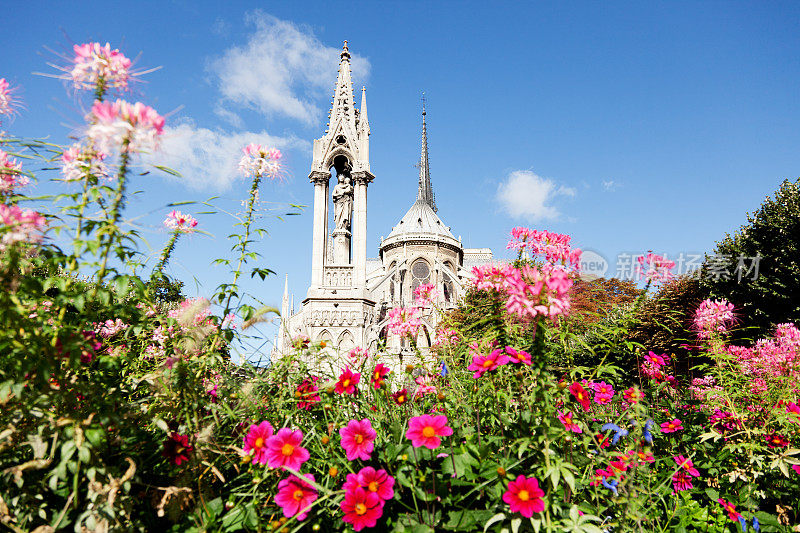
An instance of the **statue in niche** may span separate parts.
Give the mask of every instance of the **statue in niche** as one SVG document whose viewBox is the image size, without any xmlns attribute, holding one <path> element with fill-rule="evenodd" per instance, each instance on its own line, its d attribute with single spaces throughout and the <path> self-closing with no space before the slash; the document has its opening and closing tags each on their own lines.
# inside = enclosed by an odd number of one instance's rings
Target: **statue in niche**
<svg viewBox="0 0 800 533">
<path fill-rule="evenodd" d="M 353 203 L 353 188 L 350 177 L 350 165 L 346 158 L 339 156 L 334 162 L 337 174 L 338 183 L 334 188 L 332 194 L 334 206 L 334 219 L 335 229 L 349 230 L 350 226 Z"/>
</svg>

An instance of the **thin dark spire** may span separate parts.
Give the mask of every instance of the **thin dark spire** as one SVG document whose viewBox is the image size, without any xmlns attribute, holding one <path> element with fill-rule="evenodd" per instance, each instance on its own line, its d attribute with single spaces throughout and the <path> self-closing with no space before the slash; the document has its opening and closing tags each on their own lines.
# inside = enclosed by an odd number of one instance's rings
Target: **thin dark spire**
<svg viewBox="0 0 800 533">
<path fill-rule="evenodd" d="M 431 207 L 436 213 L 437 209 L 431 182 L 429 162 L 427 134 L 425 96 L 423 91 L 422 100 L 422 128 L 421 151 L 421 156 L 419 166 L 419 176 L 417 201 L 425 203 Z"/>
</svg>

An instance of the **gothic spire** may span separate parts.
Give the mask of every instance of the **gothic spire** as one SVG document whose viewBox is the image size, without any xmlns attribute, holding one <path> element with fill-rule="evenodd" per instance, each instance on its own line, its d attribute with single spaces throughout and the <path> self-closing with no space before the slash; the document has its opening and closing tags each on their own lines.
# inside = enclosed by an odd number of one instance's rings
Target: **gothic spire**
<svg viewBox="0 0 800 533">
<path fill-rule="evenodd" d="M 332 128 L 338 122 L 340 117 L 347 121 L 354 130 L 355 128 L 355 122 L 354 101 L 352 85 L 350 61 L 351 56 L 349 52 L 347 41 L 345 39 L 340 57 L 340 62 L 337 81 L 333 97 L 332 107 L 329 116 L 329 123 Z"/>
<path fill-rule="evenodd" d="M 431 183 L 428 153 L 428 148 L 426 122 L 426 117 L 425 98 L 423 92 L 422 103 L 422 128 L 421 151 L 421 156 L 419 166 L 419 177 L 417 201 L 428 204 L 436 213 L 437 209 Z"/>
</svg>

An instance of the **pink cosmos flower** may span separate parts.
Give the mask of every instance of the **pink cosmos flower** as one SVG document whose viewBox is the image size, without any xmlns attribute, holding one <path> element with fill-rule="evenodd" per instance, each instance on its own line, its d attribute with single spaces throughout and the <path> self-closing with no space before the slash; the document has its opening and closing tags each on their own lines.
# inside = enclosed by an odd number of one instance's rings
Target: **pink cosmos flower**
<svg viewBox="0 0 800 533">
<path fill-rule="evenodd" d="M 9 195 L 14 193 L 14 189 L 18 187 L 23 187 L 29 183 L 29 178 L 21 173 L 22 169 L 21 165 L 6 152 L 0 149 L 0 195 Z"/>
<path fill-rule="evenodd" d="M 453 431 L 447 424 L 448 422 L 446 415 L 438 415 L 434 416 L 425 414 L 409 419 L 409 428 L 405 436 L 412 441 L 412 446 L 417 447 L 425 446 L 430 449 L 435 449 L 439 447 L 441 443 L 440 437 L 452 435 Z"/>
<path fill-rule="evenodd" d="M 578 433 L 582 433 L 582 429 L 575 423 L 572 417 L 574 413 L 569 412 L 565 414 L 560 411 L 559 410 L 557 418 L 564 425 L 566 430 Z"/>
<path fill-rule="evenodd" d="M 718 501 L 728 513 L 729 519 L 735 523 L 739 522 L 742 515 L 736 511 L 735 505 L 720 498 L 719 497 Z"/>
<path fill-rule="evenodd" d="M 163 223 L 169 229 L 182 233 L 189 233 L 193 232 L 198 223 L 196 219 L 190 215 L 181 213 L 180 211 L 172 210 L 167 216 Z"/>
<path fill-rule="evenodd" d="M 577 402 L 582 406 L 584 410 L 588 411 L 591 406 L 591 399 L 589 394 L 579 383 L 575 382 L 568 388 L 570 392 L 575 398 Z"/>
<path fill-rule="evenodd" d="M 503 349 L 495 349 L 490 354 L 486 355 L 478 353 L 474 354 L 472 362 L 468 367 L 468 370 L 472 370 L 476 372 L 473 375 L 474 378 L 479 378 L 486 372 L 494 370 L 503 365 L 507 364 L 511 360 L 505 353 Z"/>
<path fill-rule="evenodd" d="M 340 376 L 334 390 L 339 394 L 348 394 L 352 395 L 356 393 L 356 387 L 360 379 L 360 373 L 353 373 L 347 366 Z"/>
<path fill-rule="evenodd" d="M 390 368 L 389 368 L 382 364 L 377 364 L 374 369 L 372 374 L 371 381 L 375 389 L 380 389 L 385 382 L 385 378 L 390 372 Z"/>
<path fill-rule="evenodd" d="M 681 455 L 675 456 L 673 458 L 679 467 L 689 473 L 693 477 L 699 477 L 700 475 L 699 471 L 694 467 L 693 462 L 689 459 Z"/>
<path fill-rule="evenodd" d="M 19 101 L 14 94 L 16 88 L 12 88 L 9 83 L 5 78 L 0 78 L 0 116 L 5 115 L 12 116 L 16 113 L 19 106 Z"/>
<path fill-rule="evenodd" d="M 297 406 L 299 409 L 310 410 L 313 405 L 321 401 L 321 398 L 318 393 L 318 387 L 316 384 L 318 377 L 312 376 L 304 380 L 298 387 L 296 391 L 296 396 L 299 400 Z"/>
<path fill-rule="evenodd" d="M 645 279 L 649 282 L 659 282 L 666 281 L 675 277 L 670 270 L 675 267 L 675 263 L 661 256 L 649 252 L 646 256 L 639 256 L 637 260 L 639 264 L 636 268 L 636 272 L 640 279 Z"/>
<path fill-rule="evenodd" d="M 781 447 L 787 447 L 791 442 L 784 436 L 779 434 L 773 433 L 765 437 L 768 447 L 772 448 Z"/>
<path fill-rule="evenodd" d="M 597 404 L 604 405 L 609 404 L 612 398 L 613 398 L 614 392 L 613 386 L 604 382 L 594 383 L 590 386 L 594 392 L 594 400 Z"/>
<path fill-rule="evenodd" d="M 415 304 L 421 307 L 433 305 L 436 294 L 436 284 L 424 284 L 419 286 L 414 290 Z"/>
<path fill-rule="evenodd" d="M 347 425 L 339 430 L 341 438 L 341 446 L 346 451 L 347 460 L 352 461 L 358 458 L 362 460 L 369 460 L 374 447 L 374 442 L 378 433 L 372 428 L 370 420 L 365 418 L 360 421 L 354 420 L 350 420 Z"/>
<path fill-rule="evenodd" d="M 413 398 L 415 400 L 427 394 L 437 394 L 438 390 L 435 384 L 435 376 L 423 375 L 414 379 L 417 386 L 414 391 Z"/>
<path fill-rule="evenodd" d="M 16 205 L 9 206 L 5 204 L 0 204 L 0 252 L 17 242 L 40 243 L 42 239 L 41 231 L 46 227 L 46 219 L 38 213 L 29 209 L 22 209 Z"/>
<path fill-rule="evenodd" d="M 393 488 L 395 480 L 384 469 L 376 470 L 372 467 L 368 466 L 363 468 L 356 474 L 348 474 L 346 481 L 342 488 L 348 492 L 355 491 L 356 488 L 360 487 L 367 491 L 376 493 L 381 499 L 383 503 L 394 497 L 394 492 Z"/>
<path fill-rule="evenodd" d="M 693 489 L 692 476 L 683 470 L 680 470 L 672 476 L 673 488 L 674 492 L 676 493 L 680 491 Z"/>
<path fill-rule="evenodd" d="M 75 89 L 94 89 L 101 85 L 105 87 L 127 88 L 130 74 L 131 61 L 116 49 L 112 50 L 109 43 L 101 46 L 98 41 L 81 45 L 74 45 L 75 56 L 73 61 L 74 65 L 70 73 Z"/>
<path fill-rule="evenodd" d="M 632 388 L 626 389 L 623 393 L 623 397 L 628 403 L 633 404 L 637 403 L 642 399 L 644 395 L 639 389 L 635 387 L 630 387 Z"/>
<path fill-rule="evenodd" d="M 408 308 L 396 307 L 389 310 L 387 314 L 388 320 L 388 328 L 391 333 L 404 337 L 407 336 L 411 338 L 415 338 L 419 330 L 422 326 L 421 317 L 421 309 L 414 307 Z"/>
<path fill-rule="evenodd" d="M 787 403 L 786 413 L 790 414 L 789 420 L 795 423 L 800 423 L 800 405 L 793 402 Z"/>
<path fill-rule="evenodd" d="M 800 465 L 791 465 L 792 469 L 798 474 L 800 474 Z"/>
<path fill-rule="evenodd" d="M 182 435 L 176 432 L 172 432 L 165 441 L 163 446 L 162 455 L 170 460 L 174 464 L 178 466 L 184 462 L 188 461 L 190 456 L 194 449 L 192 445 L 189 442 L 187 435 Z"/>
<path fill-rule="evenodd" d="M 303 463 L 309 459 L 310 455 L 307 449 L 300 447 L 303 438 L 303 434 L 301 430 L 293 431 L 288 428 L 282 428 L 274 435 L 269 438 L 266 443 L 267 451 L 267 463 L 270 468 L 280 468 L 287 467 L 292 469 L 298 471 Z"/>
<path fill-rule="evenodd" d="M 273 434 L 273 427 L 267 420 L 257 425 L 251 425 L 247 434 L 244 438 L 244 443 L 243 447 L 245 454 L 252 455 L 252 464 L 267 464 L 267 449 L 266 444 L 268 440 Z"/>
<path fill-rule="evenodd" d="M 539 513 L 543 511 L 545 506 L 543 498 L 544 493 L 539 487 L 538 481 L 535 477 L 527 478 L 523 475 L 519 475 L 516 480 L 509 483 L 508 490 L 504 493 L 503 500 L 509 504 L 511 512 L 518 512 L 527 518 L 531 518 L 534 512 Z"/>
<path fill-rule="evenodd" d="M 165 121 L 154 109 L 140 102 L 132 104 L 119 99 L 115 102 L 105 101 L 95 101 L 91 111 L 87 117 L 90 124 L 86 135 L 102 153 L 111 153 L 118 149 L 131 153 L 151 150 L 157 148 L 160 136 L 162 135 Z"/>
<path fill-rule="evenodd" d="M 279 162 L 282 156 L 281 152 L 274 148 L 267 148 L 255 143 L 251 143 L 242 149 L 243 155 L 239 163 L 239 169 L 242 174 L 246 176 L 254 176 L 267 177 L 271 179 L 276 179 L 280 177 L 281 173 L 281 166 Z"/>
<path fill-rule="evenodd" d="M 308 474 L 301 478 L 294 475 L 280 481 L 278 487 L 278 491 L 273 500 L 282 508 L 285 517 L 290 518 L 297 515 L 298 522 L 304 520 L 307 516 L 309 510 L 313 503 L 318 497 L 317 490 L 307 481 L 315 482 L 314 475 Z"/>
<path fill-rule="evenodd" d="M 671 421 L 665 422 L 660 425 L 662 433 L 671 433 L 679 431 L 684 429 L 682 425 L 682 421 L 678 419 L 674 419 Z"/>
<path fill-rule="evenodd" d="M 343 521 L 352 525 L 355 531 L 359 531 L 367 527 L 374 527 L 383 513 L 383 502 L 376 492 L 368 491 L 358 486 L 355 490 L 345 492 L 344 500 L 340 507 L 344 513 Z"/>
<path fill-rule="evenodd" d="M 531 356 L 528 352 L 521 350 L 517 350 L 510 346 L 506 346 L 505 351 L 508 356 L 510 361 L 514 363 L 520 363 L 529 366 L 532 364 L 532 360 Z"/>
</svg>

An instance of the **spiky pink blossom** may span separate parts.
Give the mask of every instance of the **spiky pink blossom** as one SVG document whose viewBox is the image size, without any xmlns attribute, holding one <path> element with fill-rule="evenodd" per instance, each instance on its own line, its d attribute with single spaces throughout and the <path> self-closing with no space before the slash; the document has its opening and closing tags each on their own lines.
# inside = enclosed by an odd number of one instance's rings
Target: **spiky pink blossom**
<svg viewBox="0 0 800 533">
<path fill-rule="evenodd" d="M 38 213 L 29 209 L 23 209 L 16 205 L 12 205 L 0 204 L 0 252 L 17 242 L 40 243 L 42 239 L 41 231 L 46 227 L 46 219 Z"/>
<path fill-rule="evenodd" d="M 550 265 L 558 265 L 578 270 L 580 263 L 581 249 L 571 249 L 570 243 L 571 237 L 568 235 L 555 233 L 545 230 L 537 230 L 521 227 L 514 227 L 511 232 L 512 240 L 508 243 L 507 248 L 530 252 L 535 260 L 539 255 Z"/>
<path fill-rule="evenodd" d="M 636 273 L 640 279 L 645 279 L 649 282 L 663 282 L 675 277 L 671 271 L 675 266 L 675 262 L 658 255 L 649 252 L 647 255 L 639 256 L 637 259 L 638 264 L 636 268 Z"/>
<path fill-rule="evenodd" d="M 458 345 L 460 338 L 460 334 L 456 331 L 448 328 L 440 327 L 437 331 L 433 346 L 436 347 L 443 347 L 447 346 L 450 347 Z"/>
<path fill-rule="evenodd" d="M 11 87 L 8 81 L 4 78 L 0 78 L 0 116 L 5 115 L 12 116 L 17 113 L 16 108 L 19 107 L 19 100 L 14 96 L 15 88 Z"/>
<path fill-rule="evenodd" d="M 281 166 L 279 162 L 282 156 L 281 152 L 274 148 L 267 148 L 255 143 L 252 143 L 242 148 L 243 155 L 239 163 L 239 170 L 243 175 L 250 176 L 257 175 L 274 179 L 280 177 L 281 170 Z"/>
<path fill-rule="evenodd" d="M 438 394 L 438 389 L 434 383 L 436 378 L 434 376 L 426 375 L 415 377 L 415 382 L 417 386 L 414 391 L 413 398 L 415 400 L 427 394 Z"/>
<path fill-rule="evenodd" d="M 108 177 L 108 171 L 104 161 L 107 155 L 90 147 L 84 147 L 79 144 L 75 144 L 63 152 L 61 158 L 61 171 L 64 176 L 64 181 L 79 181 L 85 179 L 89 176 L 100 177 Z"/>
<path fill-rule="evenodd" d="M 358 486 L 355 490 L 345 492 L 344 499 L 341 504 L 340 507 L 344 514 L 343 521 L 352 525 L 355 532 L 359 531 L 367 527 L 374 527 L 379 519 L 383 514 L 383 509 L 384 503 L 377 493 L 368 491 Z"/>
<path fill-rule="evenodd" d="M 6 152 L 0 149 L 0 195 L 9 195 L 14 193 L 15 188 L 24 186 L 29 183 L 29 178 L 21 173 L 21 164 L 18 162 Z"/>
<path fill-rule="evenodd" d="M 114 102 L 106 101 L 95 101 L 91 111 L 87 117 L 89 124 L 87 135 L 102 153 L 109 153 L 118 150 L 134 153 L 156 149 L 164 127 L 165 119 L 152 108 L 140 102 L 133 104 L 119 99 Z"/>
<path fill-rule="evenodd" d="M 74 65 L 70 72 L 70 76 L 76 89 L 94 89 L 101 85 L 105 87 L 127 88 L 130 75 L 131 60 L 116 49 L 111 50 L 109 42 L 103 45 L 97 42 L 74 45 Z"/>
<path fill-rule="evenodd" d="M 673 458 L 680 469 L 684 470 L 690 475 L 694 477 L 699 477 L 700 475 L 699 471 L 694 467 L 692 460 L 685 457 L 685 456 L 680 455 L 678 456 L 674 456 Z"/>
<path fill-rule="evenodd" d="M 190 215 L 184 214 L 180 211 L 172 210 L 167 216 L 163 223 L 167 228 L 183 233 L 189 233 L 193 232 L 198 223 L 196 219 Z"/>
<path fill-rule="evenodd" d="M 423 284 L 414 289 L 415 305 L 423 307 L 433 305 L 437 295 L 436 290 L 436 284 Z"/>
<path fill-rule="evenodd" d="M 734 305 L 723 299 L 716 300 L 706 299 L 697 307 L 693 319 L 694 328 L 697 334 L 700 339 L 708 339 L 713 334 L 724 334 L 735 321 L 734 309 Z"/>
<path fill-rule="evenodd" d="M 403 337 L 407 336 L 413 338 L 417 336 L 419 330 L 422 326 L 421 317 L 421 309 L 414 307 L 406 308 L 400 307 L 396 307 L 389 310 L 387 314 L 388 320 L 388 327 L 390 332 Z"/>
</svg>

